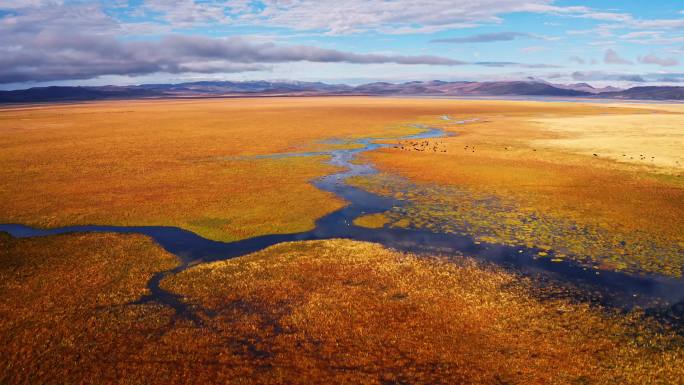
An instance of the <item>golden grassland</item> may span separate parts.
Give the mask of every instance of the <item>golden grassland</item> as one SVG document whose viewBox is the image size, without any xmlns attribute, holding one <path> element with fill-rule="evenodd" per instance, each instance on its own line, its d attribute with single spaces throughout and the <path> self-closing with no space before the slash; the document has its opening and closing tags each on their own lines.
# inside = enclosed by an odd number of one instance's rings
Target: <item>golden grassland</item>
<svg viewBox="0 0 684 385">
<path fill-rule="evenodd" d="M 684 185 L 681 146 L 684 109 L 676 106 L 610 106 L 569 103 L 552 103 L 506 102 L 520 107 L 513 110 L 484 111 L 480 108 L 493 102 L 463 102 L 460 112 L 451 112 L 454 120 L 480 118 L 467 124 L 456 124 L 435 120 L 431 123 L 458 134 L 450 138 L 428 140 L 427 144 L 405 141 L 394 147 L 362 155 L 385 172 L 407 178 L 410 184 L 385 177 L 358 179 L 353 183 L 372 190 L 402 197 L 414 202 L 412 212 L 395 212 L 392 219 L 403 224 L 442 230 L 467 225 L 483 240 L 549 248 L 599 262 L 602 267 L 656 272 L 680 276 L 684 265 Z M 445 225 L 443 219 L 449 219 L 460 223 Z"/>
<path fill-rule="evenodd" d="M 535 119 L 531 122 L 540 124 L 543 129 L 557 134 L 558 138 L 535 140 L 531 141 L 531 145 L 551 148 L 591 156 L 596 153 L 603 157 L 622 163 L 630 164 L 662 173 L 680 175 L 684 169 L 684 117 L 680 114 L 684 113 L 684 106 L 674 106 L 664 112 L 656 107 L 648 114 L 605 115 L 567 118 L 569 117 Z"/>
<path fill-rule="evenodd" d="M 105 383 L 98 373 L 115 370 L 116 360 L 125 360 L 125 356 L 116 354 L 126 349 L 142 348 L 164 325 L 157 314 L 165 316 L 167 322 L 173 311 L 156 306 L 154 312 L 144 312 L 144 306 L 126 306 L 147 292 L 146 283 L 155 272 L 169 269 L 179 264 L 174 256 L 166 253 L 146 237 L 134 235 L 90 234 L 27 239 L 15 239 L 0 232 L 0 384 Z"/>
<path fill-rule="evenodd" d="M 534 141 L 537 146 L 552 148 L 590 156 L 595 153 L 615 161 L 654 169 L 657 171 L 679 175 L 684 167 L 684 133 L 682 129 L 682 116 L 669 114 L 648 115 L 588 116 L 589 117 L 539 119 L 534 121 L 550 131 L 556 132 L 565 138 L 545 139 Z"/>
<path fill-rule="evenodd" d="M 373 136 L 390 137 L 415 132 L 415 128 L 401 127 L 397 124 L 425 113 L 435 114 L 441 108 L 425 103 L 393 102 L 371 99 L 319 98 L 276 98 L 185 101 L 133 101 L 0 109 L 0 126 L 0 222 L 15 222 L 43 227 L 54 227 L 78 224 L 145 225 L 170 225 L 185 228 L 212 239 L 233 240 L 268 233 L 298 232 L 312 228 L 315 219 L 342 206 L 344 202 L 309 185 L 310 180 L 334 171 L 321 157 L 266 159 L 244 158 L 253 155 L 332 149 L 350 145 L 329 140 Z"/>
<path fill-rule="evenodd" d="M 125 305 L 143 294 L 149 274 L 175 266 L 175 259 L 141 236 L 89 234 L 17 240 L 0 234 L 0 380 L 3 384 L 100 383 L 156 384 L 181 383 L 308 383 L 615 384 L 646 384 L 675 383 L 684 376 L 684 340 L 670 331 L 652 328 L 636 315 L 624 317 L 562 300 L 541 301 L 530 295 L 530 282 L 512 274 L 464 259 L 420 258 L 388 250 L 374 244 L 343 240 L 285 243 L 245 257 L 195 267 L 165 279 L 161 285 L 181 295 L 195 311 L 202 325 L 174 317 L 172 310 L 156 305 Z"/>
<path fill-rule="evenodd" d="M 448 113 L 456 118 L 482 118 L 487 122 L 452 127 L 460 136 L 444 141 L 454 149 L 467 142 L 477 146 L 477 154 L 411 154 L 393 158 L 393 162 L 379 162 L 384 167 L 424 181 L 472 187 L 530 198 L 537 204 L 548 202 L 549 190 L 571 191 L 565 186 L 611 186 L 597 195 L 589 188 L 574 189 L 564 205 L 578 208 L 563 211 L 563 215 L 573 214 L 636 227 L 658 227 L 671 233 L 680 229 L 669 219 L 681 213 L 663 206 L 661 201 L 676 202 L 681 196 L 681 183 L 672 189 L 672 175 L 653 181 L 640 175 L 636 187 L 625 190 L 614 184 L 625 182 L 604 157 L 588 166 L 585 156 L 562 152 L 578 150 L 568 144 L 559 152 L 557 145 L 575 133 L 543 128 L 564 119 L 585 119 L 592 117 L 623 119 L 651 119 L 655 107 L 607 106 L 560 103 L 370 98 L 265 98 L 176 101 L 126 101 L 5 108 L 0 110 L 0 179 L 0 221 L 50 227 L 78 224 L 167 225 L 181 227 L 216 240 L 235 240 L 268 233 L 283 233 L 309 230 L 317 218 L 344 205 L 339 199 L 308 184 L 310 180 L 334 171 L 321 157 L 255 158 L 251 155 L 323 150 L 350 146 L 349 140 L 361 137 L 390 137 L 417 132 L 406 123 L 428 123 L 437 116 Z M 532 144 L 541 148 L 539 141 L 557 141 L 532 155 L 527 153 Z M 649 219 L 654 209 L 663 209 L 659 220 Z M 501 145 L 516 146 L 516 151 L 502 152 Z M 673 108 L 660 113 L 680 117 Z M 567 175 L 568 165 L 583 166 Z M 655 192 L 666 197 L 650 201 Z M 595 170 L 608 170 L 597 176 Z"/>
<path fill-rule="evenodd" d="M 684 240 L 684 185 L 677 144 L 681 139 L 681 107 L 670 106 L 362 98 L 277 98 L 185 101 L 112 102 L 0 109 L 0 222 L 17 222 L 46 227 L 79 224 L 174 225 L 221 240 L 309 229 L 316 218 L 344 204 L 333 196 L 315 189 L 307 181 L 334 171 L 322 157 L 259 159 L 252 155 L 322 150 L 349 146 L 349 138 L 390 137 L 416 132 L 407 123 L 436 124 L 458 135 L 416 147 L 408 143 L 364 155 L 388 174 L 353 181 L 363 187 L 411 201 L 408 207 L 355 220 L 356 224 L 370 227 L 413 226 L 445 231 L 467 231 L 491 242 L 525 244 L 595 259 L 604 268 L 681 274 Z M 465 259 L 419 258 L 366 243 L 343 240 L 285 243 L 242 258 L 194 267 L 164 280 L 162 286 L 184 298 L 202 323 L 176 318 L 171 308 L 153 304 L 130 304 L 147 292 L 146 283 L 154 273 L 177 267 L 178 261 L 148 239 L 138 235 L 76 234 L 18 240 L 0 233 L 0 383 L 281 383 L 670 384 L 684 379 L 684 339 L 636 314 L 625 316 L 561 299 L 541 300 L 532 294 L 540 289 L 523 277 Z M 455 120 L 480 118 L 464 125 L 437 119 L 447 113 Z M 622 154 L 633 152 L 657 158 L 623 159 Z"/>
</svg>

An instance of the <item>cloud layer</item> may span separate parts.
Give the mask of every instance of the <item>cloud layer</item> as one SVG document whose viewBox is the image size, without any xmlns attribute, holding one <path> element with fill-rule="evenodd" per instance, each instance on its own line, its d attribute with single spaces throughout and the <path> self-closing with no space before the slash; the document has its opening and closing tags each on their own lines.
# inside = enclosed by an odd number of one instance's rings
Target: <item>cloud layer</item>
<svg viewBox="0 0 684 385">
<path fill-rule="evenodd" d="M 47 82 L 115 76 L 156 76 L 160 74 L 176 74 L 176 78 L 222 74 L 258 72 L 250 76 L 263 76 L 267 70 L 275 77 L 296 77 L 310 70 L 329 79 L 331 70 L 353 73 L 357 76 L 387 76 L 385 70 L 417 78 L 427 73 L 464 78 L 480 70 L 483 76 L 494 77 L 510 66 L 526 70 L 524 76 L 544 77 L 547 69 L 576 65 L 598 70 L 624 65 L 636 72 L 648 72 L 647 66 L 661 66 L 661 72 L 681 64 L 684 19 L 677 15 L 647 20 L 616 10 L 601 11 L 585 5 L 570 5 L 552 0 L 481 0 L 477 1 L 425 0 L 344 1 L 316 0 L 0 0 L 0 83 L 10 88 L 15 83 Z M 507 24 L 510 13 L 525 13 L 545 22 L 534 25 Z M 563 25 L 574 24 L 572 19 L 581 19 L 588 29 L 579 31 L 563 30 Z M 518 62 L 521 57 L 531 60 L 535 57 L 550 61 L 538 64 Z M 484 43 L 479 51 L 457 45 Z M 534 46 L 524 46 L 516 40 L 536 39 Z M 478 28 L 465 34 L 463 28 Z M 339 63 L 324 66 L 310 63 Z M 446 46 L 428 42 L 455 44 Z M 299 73 L 288 72 L 294 67 Z"/>
<path fill-rule="evenodd" d="M 367 64 L 390 63 L 413 65 L 461 65 L 465 62 L 442 57 L 426 55 L 411 56 L 370 54 L 360 54 L 312 46 L 290 45 L 277 45 L 273 43 L 255 43 L 239 37 L 219 39 L 197 36 L 171 35 L 154 42 L 120 41 L 110 36 L 71 36 L 64 38 L 58 35 L 41 33 L 29 41 L 24 41 L 23 45 L 30 44 L 31 49 L 14 50 L 6 48 L 0 59 L 0 83 L 70 79 L 84 79 L 105 75 L 139 75 L 161 72 L 174 74 L 187 72 L 208 73 L 224 73 L 266 70 L 268 64 L 305 61 L 323 63 L 344 63 Z"/>
<path fill-rule="evenodd" d="M 177 74 L 188 73 L 227 73 L 269 70 L 274 64 L 300 62 L 329 63 L 422 65 L 445 66 L 472 65 L 490 67 L 502 67 L 515 66 L 545 69 L 545 65 L 523 64 L 512 62 L 468 62 L 435 55 L 411 55 L 359 53 L 307 45 L 278 44 L 240 37 L 219 38 L 184 34 L 162 34 L 160 38 L 139 40 L 122 38 L 132 29 L 139 30 L 150 27 L 144 23 L 119 24 L 95 4 L 85 3 L 41 5 L 41 0 L 12 3 L 16 12 L 0 20 L 0 33 L 4 38 L 0 43 L 0 83 L 37 82 L 96 78 L 105 75 L 118 75 L 135 76 L 159 73 Z M 187 22 L 189 17 L 200 20 L 216 17 L 220 14 L 195 9 L 190 14 L 177 15 Z M 170 2 L 159 2 L 155 9 L 173 11 Z M 180 9 L 186 9 L 188 4 L 195 6 L 195 2 L 181 1 L 176 4 Z M 0 3 L 6 10 L 8 5 Z M 151 7 L 156 3 L 152 2 L 147 5 Z"/>
<path fill-rule="evenodd" d="M 555 74 L 555 77 L 569 77 L 575 81 L 580 81 L 584 82 L 589 81 L 617 81 L 635 83 L 652 83 L 650 82 L 660 83 L 664 82 L 671 83 L 677 83 L 684 82 L 684 73 L 672 73 L 668 74 L 650 73 L 637 74 L 615 73 L 600 71 L 576 71 L 570 74 Z"/>
<path fill-rule="evenodd" d="M 533 37 L 531 34 L 518 32 L 501 32 L 497 33 L 493 33 L 479 34 L 463 37 L 454 38 L 434 39 L 430 42 L 437 43 L 481 43 L 503 41 L 509 41 L 514 40 L 518 38 L 528 38 Z"/>
<path fill-rule="evenodd" d="M 611 49 L 607 49 L 604 53 L 604 63 L 607 64 L 630 65 L 634 63 L 630 61 L 621 57 L 615 50 Z"/>
<path fill-rule="evenodd" d="M 335 35 L 350 34 L 369 31 L 388 33 L 427 33 L 486 24 L 500 24 L 504 14 L 523 12 L 546 14 L 616 23 L 632 28 L 675 29 L 684 27 L 684 19 L 677 18 L 641 20 L 627 13 L 597 10 L 587 6 L 559 6 L 552 0 L 489 0 L 467 1 L 439 0 L 404 0 L 382 1 L 354 0 L 269 0 L 253 1 L 243 0 L 203 1 L 181 0 L 145 0 L 143 9 L 163 14 L 164 20 L 177 26 L 204 22 L 223 23 L 228 22 L 261 23 L 300 30 L 316 30 Z"/>
<path fill-rule="evenodd" d="M 298 30 L 317 30 L 332 34 L 346 34 L 373 31 L 387 33 L 426 33 L 457 28 L 470 27 L 482 23 L 499 23 L 503 20 L 499 17 L 505 13 L 534 11 L 549 5 L 553 0 L 490 0 L 468 1 L 436 0 L 406 0 L 384 1 L 350 0 L 341 1 L 331 0 L 263 0 L 257 9 L 250 9 L 236 18 L 246 21 L 266 21 L 271 25 L 286 27 Z M 238 1 L 233 1 L 228 4 L 245 3 Z"/>
<path fill-rule="evenodd" d="M 649 54 L 638 58 L 638 61 L 643 64 L 652 64 L 667 67 L 679 65 L 679 60 L 673 57 L 660 57 L 653 54 Z"/>
</svg>

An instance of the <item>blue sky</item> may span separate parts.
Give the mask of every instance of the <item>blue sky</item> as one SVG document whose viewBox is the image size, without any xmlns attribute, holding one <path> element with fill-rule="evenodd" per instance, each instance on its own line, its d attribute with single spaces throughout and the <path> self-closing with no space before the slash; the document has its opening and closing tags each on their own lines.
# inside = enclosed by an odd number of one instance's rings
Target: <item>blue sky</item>
<svg viewBox="0 0 684 385">
<path fill-rule="evenodd" d="M 108 1 L 70 0 L 0 0 L 0 88 L 9 89 L 56 84 L 82 85 L 129 84 L 207 80 L 249 80 L 254 79 L 319 81 L 355 84 L 374 81 L 451 80 L 516 80 L 532 78 L 558 83 L 587 82 L 595 86 L 615 85 L 619 86 L 677 84 L 684 81 L 684 3 L 680 0 L 639 1 L 503 0 L 460 1 L 356 0 L 227 0 L 114 0 Z"/>
</svg>

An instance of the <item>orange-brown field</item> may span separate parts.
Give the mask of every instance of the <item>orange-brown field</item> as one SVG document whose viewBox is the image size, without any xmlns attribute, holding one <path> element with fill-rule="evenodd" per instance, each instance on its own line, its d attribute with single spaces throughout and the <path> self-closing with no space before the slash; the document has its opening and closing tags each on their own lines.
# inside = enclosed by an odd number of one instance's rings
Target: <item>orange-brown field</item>
<svg viewBox="0 0 684 385">
<path fill-rule="evenodd" d="M 363 98 L 274 98 L 183 101 L 102 102 L 98 103 L 41 107 L 7 108 L 0 110 L 0 158 L 2 162 L 0 196 L 0 222 L 12 222 L 44 227 L 55 227 L 75 224 L 170 225 L 184 228 L 213 239 L 232 240 L 261 234 L 303 231 L 312 227 L 315 219 L 342 206 L 340 200 L 309 185 L 308 181 L 333 171 L 318 158 L 244 159 L 252 155 L 319 150 L 340 146 L 327 140 L 366 137 L 391 137 L 417 131 L 405 124 L 429 121 L 442 114 L 497 119 L 497 126 L 513 132 L 485 130 L 463 134 L 452 141 L 456 146 L 468 140 L 479 144 L 491 141 L 495 154 L 501 155 L 496 146 L 558 135 L 530 128 L 529 119 L 543 117 L 576 117 L 604 114 L 652 114 L 646 109 L 609 108 L 601 106 L 540 103 Z M 482 185 L 489 191 L 492 184 L 507 184 L 518 175 L 500 172 L 498 163 L 489 166 L 485 163 L 467 174 L 472 178 L 486 177 Z M 507 163 L 534 178 L 546 178 L 547 158 L 540 157 L 529 161 L 526 169 Z M 475 159 L 492 162 L 488 157 L 455 158 L 449 157 L 434 158 L 440 163 L 421 168 L 423 178 L 438 173 L 442 163 L 454 169 L 446 160 L 466 161 Z M 402 154 L 395 162 L 419 163 L 422 158 Z M 461 184 L 462 175 L 447 175 L 450 181 Z M 298 204 L 302 196 L 307 196 L 307 205 Z M 631 217 L 643 218 L 640 212 Z M 571 160 L 581 162 L 582 156 Z"/>
<path fill-rule="evenodd" d="M 283 244 L 243 258 L 194 267 L 164 281 L 162 285 L 183 296 L 199 317 L 202 324 L 174 318 L 172 310 L 155 305 L 131 305 L 145 290 L 145 282 L 151 273 L 174 266 L 174 259 L 141 236 L 91 234 L 17 240 L 0 236 L 0 382 L 5 384 L 98 383 L 349 383 L 576 384 L 665 384 L 683 378 L 684 341 L 668 331 L 655 331 L 633 319 L 601 314 L 585 305 L 577 305 L 564 301 L 538 301 L 528 294 L 530 282 L 498 269 L 482 267 L 468 260 L 425 259 L 390 251 L 374 244 L 339 240 Z"/>
<path fill-rule="evenodd" d="M 318 218 L 345 205 L 342 200 L 309 184 L 312 180 L 337 170 L 325 162 L 329 156 L 259 157 L 354 146 L 352 139 L 382 137 L 392 146 L 361 154 L 358 162 L 372 162 L 382 173 L 353 179 L 352 183 L 371 191 L 404 199 L 409 205 L 354 219 L 354 224 L 370 228 L 411 227 L 471 235 L 478 241 L 539 248 L 539 257 L 570 258 L 599 269 L 681 276 L 684 266 L 684 109 L 680 106 L 372 98 L 301 98 L 287 98 L 104 102 L 0 109 L 0 223 L 18 223 L 47 228 L 81 224 L 177 226 L 211 239 L 228 240 L 311 229 Z M 182 261 L 143 235 L 75 234 L 17 239 L 0 232 L 0 384 L 101 383 L 152 384 L 186 383 L 549 384 L 678 384 L 684 376 L 684 334 L 637 311 L 628 313 L 580 302 L 565 285 L 542 286 L 531 278 L 465 257 L 418 256 L 391 250 L 375 244 L 340 239 L 284 243 L 233 260 L 195 265 L 161 280 L 161 288 L 178 295 L 196 319 L 183 318 L 170 307 L 152 302 L 139 303 L 153 274 L 178 267 Z M 414 124 L 439 127 L 455 135 L 446 138 L 408 141 L 395 138 L 420 131 Z"/>
<path fill-rule="evenodd" d="M 323 142 L 331 139 L 397 135 L 413 132 L 417 129 L 396 126 L 424 114 L 437 114 L 441 109 L 426 102 L 413 103 L 366 99 L 232 99 L 228 100 L 112 102 L 44 107 L 8 108 L 0 110 L 0 181 L 0 222 L 13 222 L 45 227 L 55 227 L 74 224 L 165 225 L 181 227 L 213 239 L 232 240 L 261 234 L 303 231 L 311 228 L 315 219 L 343 205 L 340 200 L 309 185 L 310 180 L 334 171 L 321 158 L 243 159 L 244 156 L 317 150 L 340 146 Z M 308 204 L 299 204 L 303 196 Z"/>
<path fill-rule="evenodd" d="M 397 147 L 375 151 L 362 156 L 387 173 L 404 177 L 418 187 L 378 177 L 354 182 L 369 189 L 414 200 L 416 204 L 410 212 L 392 214 L 392 221 L 420 227 L 450 229 L 446 219 L 465 221 L 482 240 L 548 248 L 596 262 L 603 268 L 658 272 L 681 277 L 684 266 L 684 186 L 684 108 L 672 106 L 666 111 L 654 106 L 601 106 L 570 103 L 539 103 L 460 101 L 461 105 L 453 114 L 455 120 L 479 118 L 464 125 L 435 120 L 430 123 L 458 134 L 450 138 L 429 140 L 427 145 L 403 142 Z M 496 205 L 482 205 L 491 198 L 497 201 Z"/>
</svg>

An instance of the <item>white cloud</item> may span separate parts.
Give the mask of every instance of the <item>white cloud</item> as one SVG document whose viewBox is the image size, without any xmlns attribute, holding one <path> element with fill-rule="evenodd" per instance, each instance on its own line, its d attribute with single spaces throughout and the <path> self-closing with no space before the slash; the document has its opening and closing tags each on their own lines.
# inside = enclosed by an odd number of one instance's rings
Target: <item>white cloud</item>
<svg viewBox="0 0 684 385">
<path fill-rule="evenodd" d="M 621 35 L 620 38 L 627 39 L 632 39 L 650 37 L 657 37 L 661 36 L 662 33 L 657 31 L 637 31 Z"/>
<path fill-rule="evenodd" d="M 630 22 L 630 25 L 635 28 L 656 29 L 677 29 L 684 28 L 684 19 L 656 19 L 654 20 L 634 20 Z"/>
<path fill-rule="evenodd" d="M 226 23 L 229 19 L 225 14 L 226 8 L 224 5 L 211 3 L 199 2 L 192 0 L 146 0 L 145 5 L 142 9 L 144 11 L 154 12 L 162 14 L 163 19 L 179 27 L 208 23 Z"/>
<path fill-rule="evenodd" d="M 684 26 L 684 19 L 666 19 L 640 20 L 627 13 L 603 11 L 584 6 L 554 6 L 554 0 L 490 0 L 468 1 L 438 0 L 404 0 L 382 1 L 354 0 L 263 0 L 258 7 L 245 0 L 211 1 L 183 0 L 146 0 L 143 8 L 161 13 L 166 21 L 182 27 L 205 22 L 229 23 L 276 26 L 299 30 L 321 31 L 333 35 L 350 34 L 371 31 L 390 34 L 407 33 L 430 33 L 451 29 L 468 28 L 484 24 L 498 24 L 502 22 L 502 15 L 518 12 L 549 14 L 566 17 L 582 18 L 619 24 L 617 27 L 667 29 L 675 29 Z"/>
<path fill-rule="evenodd" d="M 553 0 L 485 0 L 473 1 L 433 0 L 403 0 L 381 1 L 355 0 L 263 0 L 259 2 L 247 0 L 144 0 L 143 5 L 131 6 L 130 14 L 144 15 L 177 28 L 188 28 L 210 24 L 233 25 L 257 25 L 286 28 L 303 31 L 316 31 L 336 35 L 373 31 L 386 34 L 431 33 L 446 30 L 472 27 L 484 24 L 501 24 L 503 15 L 518 12 L 528 12 L 609 22 L 596 31 L 607 37 L 611 28 L 670 30 L 684 28 L 684 19 L 663 19 L 641 20 L 627 13 L 599 10 L 584 6 L 557 6 Z M 0 8 L 7 9 L 42 8 L 49 6 L 64 6 L 63 0 L 0 0 Z M 108 8 L 129 8 L 129 2 L 121 0 L 107 1 L 82 0 L 67 4 L 102 5 Z"/>
<path fill-rule="evenodd" d="M 624 40 L 630 43 L 640 44 L 647 45 L 669 45 L 681 43 L 684 43 L 684 35 L 679 35 L 679 36 L 669 33 L 665 35 L 655 35 L 647 37 L 626 39 Z"/>
<path fill-rule="evenodd" d="M 517 32 L 496 32 L 494 33 L 486 33 L 467 36 L 463 37 L 459 37 L 436 39 L 431 40 L 431 42 L 438 43 L 452 43 L 456 44 L 469 43 L 483 43 L 515 40 L 521 38 L 538 38 L 532 34 Z"/>
<path fill-rule="evenodd" d="M 525 47 L 520 49 L 521 52 L 526 53 L 535 53 L 544 51 L 548 50 L 548 48 L 543 46 L 528 46 L 530 47 Z"/>
<path fill-rule="evenodd" d="M 356 53 L 304 45 L 279 45 L 272 43 L 257 43 L 238 37 L 220 39 L 197 36 L 169 35 L 158 41 L 121 41 L 110 35 L 42 34 L 35 36 L 21 36 L 7 45 L 0 44 L 0 83 L 12 83 L 24 81 L 40 81 L 70 79 L 85 79 L 105 75 L 137 75 L 161 72 L 166 73 L 201 72 L 205 73 L 261 71 L 267 68 L 263 64 L 293 62 L 342 63 L 365 64 L 390 63 L 406 65 L 435 65 L 450 66 L 467 64 L 461 61 L 439 56 Z"/>
<path fill-rule="evenodd" d="M 617 52 L 612 49 L 607 49 L 604 54 L 604 63 L 607 64 L 618 64 L 622 65 L 627 64 L 632 64 L 634 63 L 630 61 L 621 57 Z"/>
<path fill-rule="evenodd" d="M 603 41 L 595 41 L 587 43 L 590 46 L 613 46 L 617 43 L 615 41 L 611 40 L 607 40 Z"/>
<path fill-rule="evenodd" d="M 0 9 L 18 9 L 39 7 L 47 5 L 62 5 L 64 1 L 48 0 L 0 0 Z"/>
<path fill-rule="evenodd" d="M 570 74 L 557 74 L 557 77 L 566 77 L 569 75 L 574 81 L 610 81 L 636 83 L 677 83 L 684 82 L 684 73 L 627 73 L 599 71 L 576 71 Z"/>
<path fill-rule="evenodd" d="M 643 64 L 649 64 L 658 65 L 664 67 L 675 66 L 679 64 L 679 60 L 675 58 L 671 57 L 660 57 L 654 54 L 650 54 L 638 58 L 638 61 Z"/>
<path fill-rule="evenodd" d="M 586 64 L 586 61 L 580 57 L 578 56 L 573 56 L 568 59 L 568 60 L 573 63 L 578 64 Z"/>
<path fill-rule="evenodd" d="M 327 0 L 292 0 L 288 1 L 266 0 L 262 11 L 244 16 L 243 20 L 258 21 L 267 21 L 269 25 L 276 25 L 301 30 L 319 30 L 334 34 L 346 34 L 367 31 L 389 31 L 395 29 L 403 29 L 407 32 L 431 32 L 463 26 L 470 26 L 481 23 L 501 23 L 500 14 L 529 11 L 540 5 L 550 4 L 551 0 L 488 0 L 455 2 L 451 0 L 420 0 L 378 1 L 356 0 L 337 1 Z"/>
<path fill-rule="evenodd" d="M 554 67 L 549 64 L 526 64 L 515 61 L 489 61 L 489 51 L 482 51 L 482 58 L 466 62 L 439 56 L 387 53 L 357 53 L 348 48 L 337 50 L 322 47 L 321 41 L 337 43 L 320 35 L 343 35 L 369 31 L 381 34 L 404 34 L 427 33 L 478 26 L 503 24 L 505 15 L 516 12 L 554 15 L 539 21 L 549 25 L 563 17 L 563 25 L 571 25 L 576 17 L 592 20 L 587 30 L 566 33 L 590 35 L 601 40 L 586 43 L 587 38 L 579 39 L 582 45 L 621 47 L 617 43 L 660 44 L 659 54 L 674 56 L 684 52 L 675 48 L 683 44 L 684 20 L 678 14 L 666 19 L 643 20 L 626 13 L 580 6 L 559 6 L 555 0 L 377 0 L 265 0 L 261 6 L 250 0 L 146 0 L 142 3 L 124 0 L 0 0 L 0 9 L 5 10 L 0 17 L 0 74 L 3 79 L 23 79 L 27 81 L 45 79 L 150 74 L 159 71 L 181 75 L 182 71 L 210 73 L 250 71 L 255 76 L 271 68 L 284 72 L 288 66 L 350 66 L 344 63 L 364 64 L 364 68 L 376 67 L 401 68 L 404 74 L 424 66 L 447 72 L 451 65 L 468 65 L 490 70 L 493 76 L 500 67 L 540 69 Z M 524 53 L 541 52 L 555 38 L 536 35 L 525 29 L 514 33 L 500 27 L 462 38 L 473 42 L 500 41 L 524 38 L 539 39 L 518 51 Z M 206 37 L 194 39 L 199 34 L 221 31 L 237 31 L 224 26 L 251 26 L 284 27 L 257 31 L 262 36 L 244 39 L 241 47 L 236 40 Z M 676 65 L 673 58 L 647 55 L 637 59 L 639 63 L 666 66 Z M 608 64 L 631 64 L 610 49 L 603 59 Z M 303 41 L 302 35 L 318 37 L 318 41 L 308 39 L 305 45 L 284 44 L 289 39 Z M 180 41 L 174 31 L 190 40 L 187 44 Z M 582 52 L 572 49 L 559 57 Z M 585 56 L 584 63 L 596 61 Z M 130 18 L 119 18 L 123 13 Z M 467 55 L 479 56 L 474 51 Z M 207 26 L 218 27 L 210 31 Z"/>
</svg>

